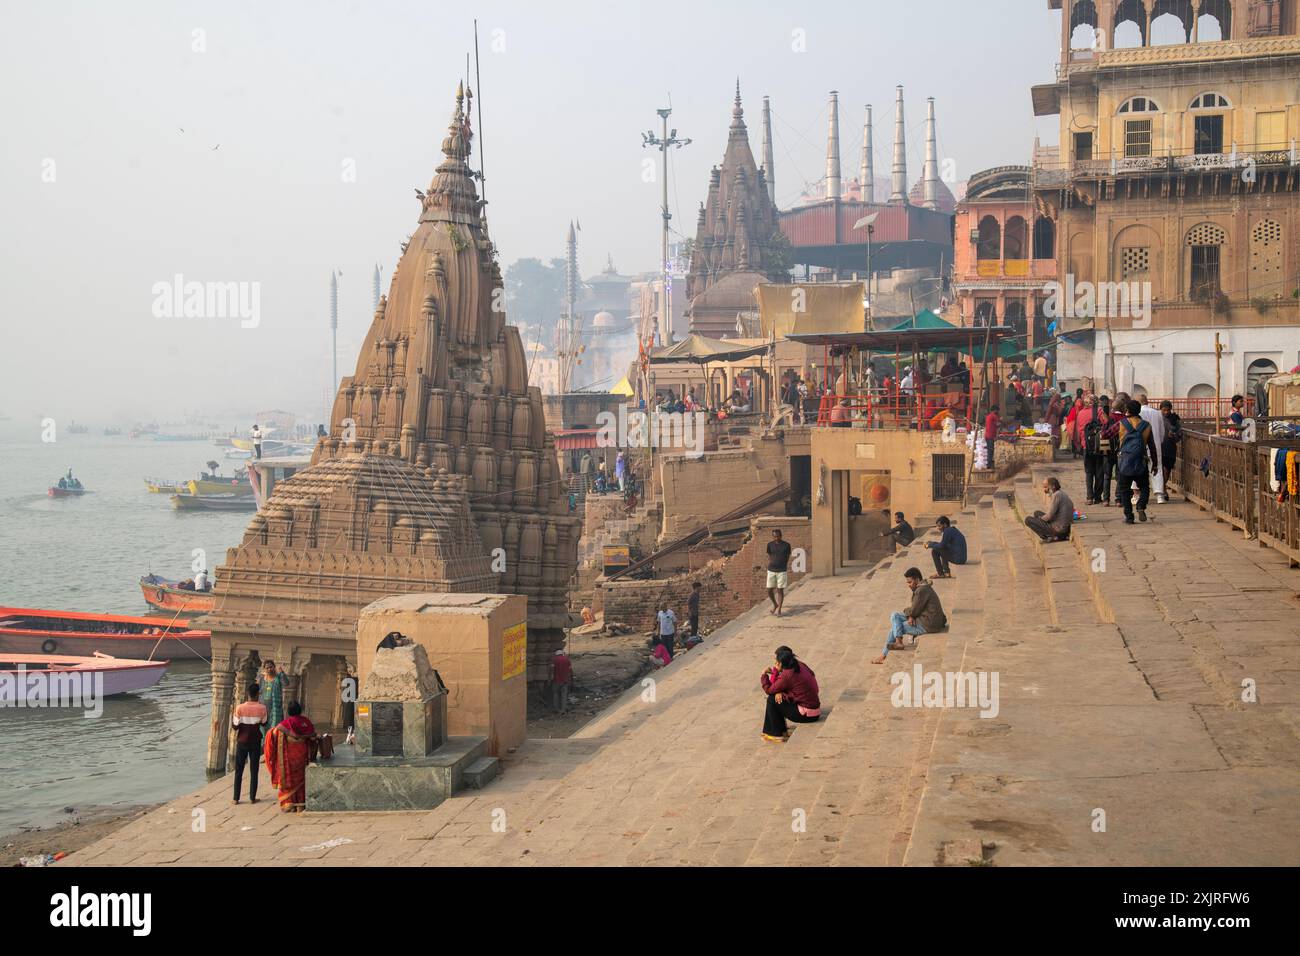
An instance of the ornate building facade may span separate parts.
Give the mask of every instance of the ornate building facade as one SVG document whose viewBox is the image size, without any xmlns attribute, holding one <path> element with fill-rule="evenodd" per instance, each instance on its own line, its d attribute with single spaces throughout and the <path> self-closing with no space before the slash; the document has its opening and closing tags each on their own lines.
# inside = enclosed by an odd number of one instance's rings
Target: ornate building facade
<svg viewBox="0 0 1300 956">
<path fill-rule="evenodd" d="M 563 640 L 568 582 L 575 568 L 579 528 L 562 494 L 553 438 L 546 432 L 541 392 L 530 384 L 519 331 L 505 321 L 501 275 L 468 164 L 472 135 L 464 95 L 459 91 L 441 162 L 422 201 L 418 226 L 405 245 L 387 296 L 381 298 L 353 375 L 342 380 L 332 411 L 329 436 L 318 441 L 311 466 L 279 484 L 218 572 L 217 609 L 208 619 L 213 633 L 213 720 L 207 765 L 215 771 L 225 767 L 231 695 L 254 674 L 258 662 L 273 658 L 288 674 L 290 697 L 300 699 L 317 726 L 337 726 L 342 714 L 338 681 L 355 666 L 355 627 L 361 607 L 385 595 L 438 591 L 509 592 L 528 597 L 528 679 L 547 679 L 550 657 Z"/>
<path fill-rule="evenodd" d="M 1287 0 L 1049 0 L 1049 8 L 1062 10 L 1061 58 L 1056 81 L 1033 88 L 1034 109 L 1038 116 L 1060 116 L 1060 146 L 1036 151 L 1033 168 L 1034 189 L 1047 215 L 1058 221 L 1057 267 L 1063 284 L 1134 284 L 1150 293 L 1151 315 L 1064 315 L 1063 326 L 1069 340 L 1059 351 L 1060 374 L 1176 398 L 1213 395 L 1216 330 L 1224 343 L 1223 390 L 1245 392 L 1254 376 L 1295 365 L 1300 334 L 1300 169 L 1295 143 L 1300 131 L 1300 97 L 1296 96 L 1300 59 L 1300 4 Z"/>
</svg>

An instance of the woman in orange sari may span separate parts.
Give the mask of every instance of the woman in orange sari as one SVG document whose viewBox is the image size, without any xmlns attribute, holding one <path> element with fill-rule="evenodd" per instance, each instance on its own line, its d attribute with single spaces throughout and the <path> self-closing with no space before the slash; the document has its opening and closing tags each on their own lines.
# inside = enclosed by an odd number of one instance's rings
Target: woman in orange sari
<svg viewBox="0 0 1300 956">
<path fill-rule="evenodd" d="M 302 704 L 294 700 L 288 707 L 288 716 L 267 734 L 264 746 L 264 756 L 273 784 L 278 790 L 280 808 L 284 812 L 297 812 L 305 810 L 305 792 L 306 770 L 311 754 L 311 744 L 315 734 L 314 724 L 302 714 Z"/>
</svg>

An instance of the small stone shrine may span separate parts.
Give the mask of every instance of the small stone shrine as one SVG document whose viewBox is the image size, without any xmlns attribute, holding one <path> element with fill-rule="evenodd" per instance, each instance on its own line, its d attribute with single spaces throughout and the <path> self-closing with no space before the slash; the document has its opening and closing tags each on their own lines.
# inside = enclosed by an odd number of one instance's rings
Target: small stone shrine
<svg viewBox="0 0 1300 956">
<path fill-rule="evenodd" d="M 465 786 L 481 787 L 498 774 L 498 759 L 487 754 L 487 737 L 447 737 L 447 691 L 436 671 L 430 666 L 425 648 L 398 634 L 392 646 L 378 648 L 370 673 L 365 677 L 356 707 L 355 745 L 340 745 L 332 759 L 309 765 L 307 776 L 307 811 L 432 809 Z"/>
</svg>

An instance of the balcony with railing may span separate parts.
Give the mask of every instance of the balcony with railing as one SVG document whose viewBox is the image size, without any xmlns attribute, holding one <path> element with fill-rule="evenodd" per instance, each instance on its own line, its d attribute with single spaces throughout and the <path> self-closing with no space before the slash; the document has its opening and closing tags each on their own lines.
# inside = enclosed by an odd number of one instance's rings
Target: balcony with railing
<svg viewBox="0 0 1300 956">
<path fill-rule="evenodd" d="M 1300 167 L 1300 149 L 1294 139 L 1287 144 L 1269 144 L 1240 147 L 1234 144 L 1226 152 L 1203 152 L 1168 149 L 1155 155 L 1143 156 L 1125 155 L 1123 151 L 1115 150 L 1086 159 L 1062 160 L 1058 149 L 1054 154 L 1040 149 L 1034 153 L 1033 182 L 1038 188 L 1067 185 L 1071 180 L 1103 179 L 1130 176 L 1173 175 L 1240 170 L 1264 171 L 1290 167 Z"/>
</svg>

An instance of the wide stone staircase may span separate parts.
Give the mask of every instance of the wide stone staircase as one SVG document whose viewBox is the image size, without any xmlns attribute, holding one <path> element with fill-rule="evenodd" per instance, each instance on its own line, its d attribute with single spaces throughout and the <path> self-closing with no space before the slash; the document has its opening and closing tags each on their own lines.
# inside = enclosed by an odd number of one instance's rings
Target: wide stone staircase
<svg viewBox="0 0 1300 956">
<path fill-rule="evenodd" d="M 1125 527 L 1117 509 L 1090 509 L 1069 542 L 1043 544 L 1022 525 L 1023 516 L 1042 506 L 1038 485 L 1045 474 L 1056 472 L 1077 502 L 1083 500 L 1079 465 L 1061 463 L 1005 483 L 952 518 L 968 540 L 969 562 L 936 583 L 950 626 L 875 665 L 892 613 L 909 601 L 902 574 L 909 565 L 932 571 L 921 540 L 855 577 L 809 578 L 791 590 L 781 619 L 756 606 L 628 691 L 571 739 L 531 741 L 502 759 L 503 775 L 473 795 L 456 796 L 427 814 L 279 814 L 231 810 L 224 780 L 151 814 L 115 838 L 73 855 L 70 862 L 234 863 L 249 845 L 274 862 L 398 865 L 730 864 L 803 865 L 1294 865 L 1299 862 L 1300 694 L 1296 581 L 1280 556 L 1225 529 L 1187 504 L 1153 505 L 1154 522 Z M 785 643 L 818 674 L 825 716 L 816 724 L 798 725 L 785 745 L 763 741 L 760 672 Z M 984 701 L 900 700 L 919 672 L 922 682 L 983 674 L 996 692 Z M 210 807 L 206 834 L 191 833 L 190 809 Z M 353 842 L 321 850 L 334 837 Z"/>
</svg>

